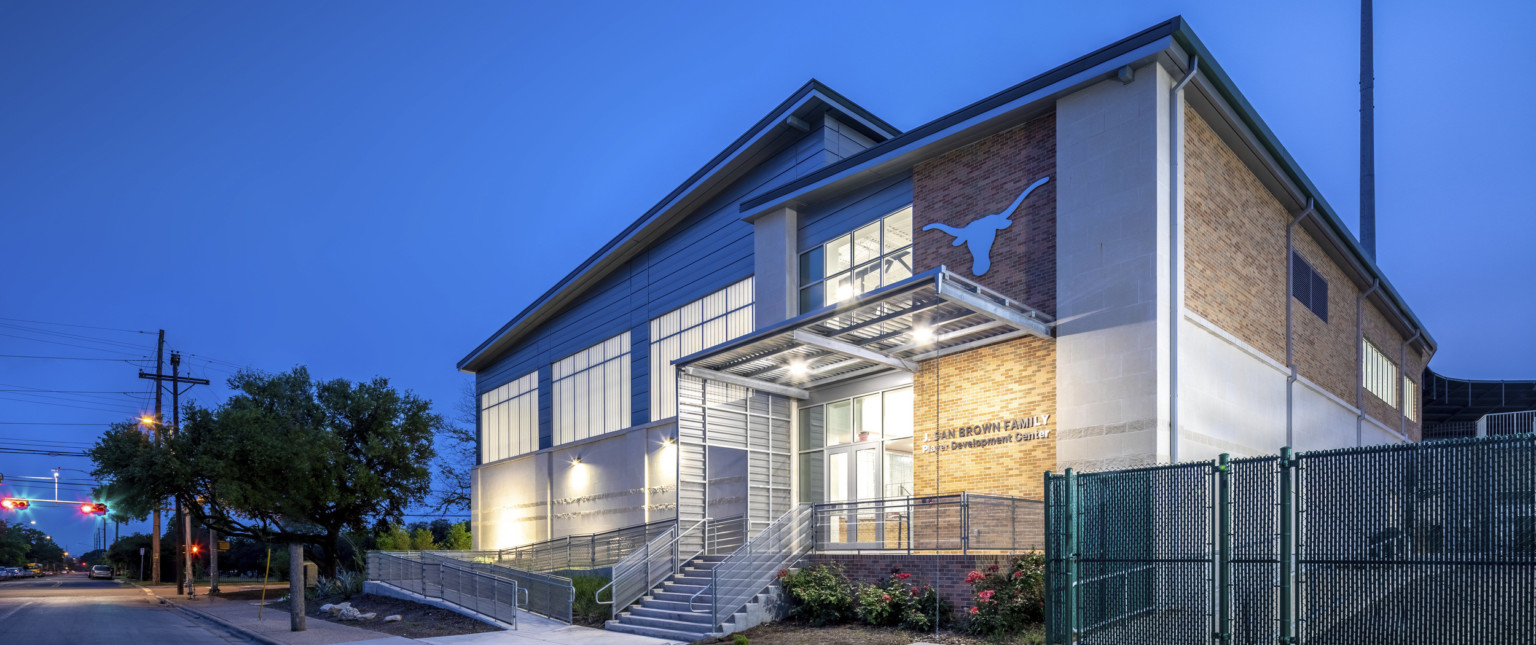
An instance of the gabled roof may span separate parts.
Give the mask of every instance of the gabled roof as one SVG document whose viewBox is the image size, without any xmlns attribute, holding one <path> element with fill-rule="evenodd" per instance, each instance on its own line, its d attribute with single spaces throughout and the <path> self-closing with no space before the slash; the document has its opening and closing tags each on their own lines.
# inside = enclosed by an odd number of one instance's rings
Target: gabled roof
<svg viewBox="0 0 1536 645">
<path fill-rule="evenodd" d="M 781 129 L 795 127 L 786 123 L 790 117 L 814 113 L 826 108 L 839 112 L 877 142 L 901 134 L 898 129 L 813 78 L 781 103 L 650 209 L 519 313 L 515 317 L 458 362 L 460 371 L 475 372 L 484 367 L 502 351 L 514 344 L 521 336 L 558 312 L 561 308 L 678 223 L 695 208 L 735 179 L 740 172 L 756 163 L 755 156 Z"/>
</svg>

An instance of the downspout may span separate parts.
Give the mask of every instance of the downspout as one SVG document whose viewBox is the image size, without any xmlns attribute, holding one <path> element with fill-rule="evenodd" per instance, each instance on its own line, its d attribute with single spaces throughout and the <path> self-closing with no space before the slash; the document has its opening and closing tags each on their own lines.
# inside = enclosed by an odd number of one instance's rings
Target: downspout
<svg viewBox="0 0 1536 645">
<path fill-rule="evenodd" d="M 1373 279 L 1371 288 L 1357 296 L 1356 323 L 1356 345 L 1357 354 L 1356 367 L 1358 371 L 1356 381 L 1357 432 L 1356 441 L 1357 448 L 1363 444 L 1363 420 L 1365 415 L 1364 404 L 1363 372 L 1364 368 L 1363 341 L 1363 302 L 1380 288 L 1380 279 Z"/>
<path fill-rule="evenodd" d="M 1287 256 L 1285 325 L 1286 329 L 1286 364 L 1288 371 L 1286 390 L 1286 423 L 1285 446 L 1295 446 L 1293 429 L 1294 415 L 1293 400 L 1294 384 L 1298 376 L 1298 371 L 1294 359 L 1293 314 L 1294 286 L 1294 229 L 1304 219 L 1315 212 L 1314 200 L 1308 196 L 1306 207 L 1288 225 L 1286 231 Z"/>
<path fill-rule="evenodd" d="M 1173 87 L 1170 96 L 1170 167 L 1169 242 L 1170 276 L 1169 378 L 1170 398 L 1169 420 L 1170 426 L 1170 460 L 1176 464 L 1179 460 L 1179 356 L 1178 331 L 1183 318 L 1182 277 L 1181 271 L 1183 263 L 1182 247 L 1184 190 L 1182 172 L 1184 161 L 1184 115 L 1182 95 L 1183 88 L 1192 80 L 1198 71 L 1198 55 L 1191 55 L 1187 72 Z"/>
<path fill-rule="evenodd" d="M 1423 336 L 1421 328 L 1410 338 L 1402 343 L 1400 347 L 1400 377 L 1397 386 L 1400 390 L 1398 400 L 1400 413 L 1399 434 L 1406 437 L 1406 414 L 1407 408 L 1405 380 L 1408 379 L 1408 366 L 1406 360 L 1406 347 Z"/>
</svg>

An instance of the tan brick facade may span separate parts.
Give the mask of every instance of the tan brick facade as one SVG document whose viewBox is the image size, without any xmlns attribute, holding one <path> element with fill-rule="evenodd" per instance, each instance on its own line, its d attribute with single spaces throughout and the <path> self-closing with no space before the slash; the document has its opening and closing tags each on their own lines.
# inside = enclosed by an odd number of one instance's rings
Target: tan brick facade
<svg viewBox="0 0 1536 645">
<path fill-rule="evenodd" d="M 1055 406 L 1056 402 L 1055 341 L 1029 337 L 923 362 L 914 379 L 914 428 L 917 441 L 914 468 L 914 487 L 918 495 L 964 491 L 1042 499 L 1042 472 L 1056 468 Z M 1011 420 L 1036 418 L 1047 414 L 1043 424 L 1027 427 L 987 426 Z M 935 433 L 936 427 L 946 433 L 942 440 Z M 1046 437 L 1030 438 L 1043 430 Z"/>
<path fill-rule="evenodd" d="M 1285 306 L 1287 302 L 1287 262 L 1285 230 L 1292 216 L 1192 108 L 1186 108 L 1186 305 L 1191 312 L 1206 319 L 1281 364 L 1285 362 Z M 1299 375 L 1353 406 L 1360 375 L 1356 329 L 1356 301 L 1361 291 L 1303 227 L 1297 227 L 1293 248 L 1329 285 L 1328 318 L 1326 322 L 1298 301 L 1292 300 L 1294 361 Z M 1369 301 L 1365 307 L 1364 333 L 1396 363 L 1402 337 Z M 1395 430 L 1399 422 L 1397 410 L 1367 392 L 1365 413 Z M 1410 350 L 1408 375 L 1418 382 L 1428 358 Z M 1409 438 L 1419 438 L 1417 423 L 1408 422 Z"/>
</svg>

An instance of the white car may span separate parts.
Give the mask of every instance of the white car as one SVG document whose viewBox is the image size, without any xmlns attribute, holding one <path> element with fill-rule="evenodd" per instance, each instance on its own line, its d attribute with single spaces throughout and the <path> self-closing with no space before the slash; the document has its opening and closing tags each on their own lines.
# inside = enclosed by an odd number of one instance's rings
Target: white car
<svg viewBox="0 0 1536 645">
<path fill-rule="evenodd" d="M 88 579 L 95 579 L 100 578 L 109 580 L 113 578 L 113 572 L 111 567 L 106 565 L 93 565 L 88 575 Z"/>
</svg>

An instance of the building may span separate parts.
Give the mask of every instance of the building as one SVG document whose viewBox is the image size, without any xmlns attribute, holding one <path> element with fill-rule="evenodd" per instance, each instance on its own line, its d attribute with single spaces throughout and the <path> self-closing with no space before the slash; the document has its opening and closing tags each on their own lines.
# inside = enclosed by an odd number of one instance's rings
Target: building
<svg viewBox="0 0 1536 645">
<path fill-rule="evenodd" d="M 658 521 L 740 517 L 752 533 L 800 504 L 966 492 L 1039 499 L 1046 470 L 1097 469 L 1276 452 L 1283 445 L 1312 449 L 1419 440 L 1421 379 L 1436 342 L 1186 24 L 1174 18 L 905 132 L 814 80 L 802 87 L 457 364 L 477 377 L 481 463 L 474 470 L 473 520 L 476 549 L 495 549 Z M 848 543 L 879 542 L 855 519 L 839 530 Z"/>
</svg>

